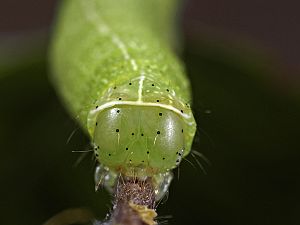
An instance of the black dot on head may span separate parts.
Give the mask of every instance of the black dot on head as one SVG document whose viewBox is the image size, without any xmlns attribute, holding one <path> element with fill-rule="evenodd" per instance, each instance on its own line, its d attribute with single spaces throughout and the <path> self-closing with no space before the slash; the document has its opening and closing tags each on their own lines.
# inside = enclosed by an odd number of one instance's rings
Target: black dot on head
<svg viewBox="0 0 300 225">
<path fill-rule="evenodd" d="M 119 98 L 119 100 L 122 100 L 122 98 Z"/>
<path fill-rule="evenodd" d="M 181 110 L 181 113 L 183 113 L 183 110 Z"/>
<path fill-rule="evenodd" d="M 98 157 L 99 156 L 96 152 L 95 156 Z"/>
<path fill-rule="evenodd" d="M 128 148 L 125 149 L 128 150 Z"/>
<path fill-rule="evenodd" d="M 144 163 L 144 160 L 142 160 L 142 163 Z"/>
<path fill-rule="evenodd" d="M 155 86 L 153 83 L 152 86 Z"/>
<path fill-rule="evenodd" d="M 118 87 L 114 86 L 113 89 L 116 89 Z"/>
<path fill-rule="evenodd" d="M 166 89 L 167 92 L 169 92 L 169 89 Z"/>
<path fill-rule="evenodd" d="M 160 131 L 157 131 L 157 134 L 160 134 Z"/>
<path fill-rule="evenodd" d="M 159 116 L 162 116 L 162 113 L 159 113 Z"/>
<path fill-rule="evenodd" d="M 119 132 L 119 129 L 116 129 L 116 132 Z"/>
<path fill-rule="evenodd" d="M 111 156 L 110 152 L 108 155 Z"/>
<path fill-rule="evenodd" d="M 182 132 L 183 134 L 183 129 L 181 130 Z"/>
<path fill-rule="evenodd" d="M 96 123 L 96 127 L 98 125 L 97 121 Z"/>
<path fill-rule="evenodd" d="M 159 100 L 156 101 L 159 102 Z"/>
<path fill-rule="evenodd" d="M 178 153 L 179 152 L 176 152 L 176 156 Z"/>
<path fill-rule="evenodd" d="M 99 107 L 98 104 L 95 108 L 97 109 Z"/>
<path fill-rule="evenodd" d="M 180 156 L 183 154 L 179 153 L 179 157 Z"/>
<path fill-rule="evenodd" d="M 129 85 L 133 85 L 132 84 L 130 81 Z"/>
<path fill-rule="evenodd" d="M 141 136 L 145 136 L 144 135 L 142 132 Z"/>
<path fill-rule="evenodd" d="M 101 149 L 99 148 L 101 147 L 97 146 L 98 149 Z"/>
<path fill-rule="evenodd" d="M 120 113 L 120 110 L 117 110 L 117 113 Z"/>
<path fill-rule="evenodd" d="M 176 160 L 177 163 L 181 162 L 179 161 L 181 160 Z"/>
<path fill-rule="evenodd" d="M 165 160 L 164 156 L 162 159 Z"/>
<path fill-rule="evenodd" d="M 133 160 L 130 159 L 129 161 L 131 162 Z"/>
<path fill-rule="evenodd" d="M 147 151 L 147 154 L 149 154 L 149 151 Z"/>
<path fill-rule="evenodd" d="M 131 134 L 134 135 L 134 133 Z"/>
</svg>

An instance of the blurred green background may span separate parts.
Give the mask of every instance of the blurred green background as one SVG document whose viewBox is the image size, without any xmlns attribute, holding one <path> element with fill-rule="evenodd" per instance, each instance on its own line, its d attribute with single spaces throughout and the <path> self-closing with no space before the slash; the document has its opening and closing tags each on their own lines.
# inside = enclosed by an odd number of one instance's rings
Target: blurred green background
<svg viewBox="0 0 300 225">
<path fill-rule="evenodd" d="M 293 12 L 270 1 L 269 8 L 259 8 L 255 11 L 238 7 L 237 1 L 231 0 L 226 6 L 217 1 L 207 2 L 187 1 L 181 15 L 183 49 L 180 55 L 184 62 L 193 87 L 194 109 L 199 128 L 195 141 L 194 149 L 203 153 L 211 162 L 211 167 L 203 162 L 207 175 L 202 172 L 200 168 L 195 169 L 187 162 L 182 163 L 178 180 L 177 171 L 171 187 L 168 201 L 158 207 L 158 212 L 161 217 L 171 215 L 170 224 L 233 225 L 254 225 L 258 224 L 271 225 L 300 225 L 300 150 L 299 146 L 300 104 L 299 51 L 296 55 L 294 50 L 299 48 L 299 43 L 292 40 L 296 34 L 292 29 L 281 30 L 291 25 L 290 21 L 284 19 L 289 14 L 294 15 Z M 82 153 L 72 153 L 73 150 L 83 150 L 88 148 L 88 140 L 65 111 L 48 80 L 46 57 L 49 29 L 55 6 L 55 1 L 46 1 L 39 3 L 28 1 L 23 4 L 15 0 L 1 2 L 0 45 L 0 147 L 1 151 L 0 162 L 1 185 L 0 212 L 0 224 L 41 224 L 55 214 L 67 208 L 80 207 L 87 207 L 100 218 L 104 218 L 111 206 L 111 196 L 104 190 L 94 193 L 93 172 L 95 164 L 92 154 L 88 154 L 78 163 Z M 282 22 L 276 27 L 268 26 L 266 22 L 264 29 L 270 32 L 263 33 L 254 29 L 256 23 L 259 30 L 265 20 L 256 18 L 265 14 L 274 16 L 271 20 Z M 246 16 L 248 11 L 249 15 L 258 14 L 253 20 Z M 283 32 L 286 39 L 275 39 Z M 277 7 L 281 7 L 282 13 L 276 14 Z M 75 134 L 67 141 L 74 130 Z M 189 160 L 196 164 L 190 155 Z M 236 14 L 231 7 L 236 7 Z M 219 20 L 213 20 L 218 15 Z M 291 5 L 291 10 L 296 7 Z"/>
</svg>

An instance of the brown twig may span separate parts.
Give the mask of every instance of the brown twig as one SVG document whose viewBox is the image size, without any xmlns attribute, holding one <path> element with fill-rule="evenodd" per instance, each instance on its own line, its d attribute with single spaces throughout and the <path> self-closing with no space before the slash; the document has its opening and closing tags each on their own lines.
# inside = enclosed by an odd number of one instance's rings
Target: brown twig
<svg viewBox="0 0 300 225">
<path fill-rule="evenodd" d="M 136 178 L 120 178 L 115 191 L 113 211 L 111 215 L 110 223 L 108 224 L 115 225 L 153 225 L 157 223 L 154 220 L 156 214 L 154 209 L 155 205 L 155 195 L 153 186 L 151 178 L 147 178 L 146 180 L 140 180 Z"/>
</svg>

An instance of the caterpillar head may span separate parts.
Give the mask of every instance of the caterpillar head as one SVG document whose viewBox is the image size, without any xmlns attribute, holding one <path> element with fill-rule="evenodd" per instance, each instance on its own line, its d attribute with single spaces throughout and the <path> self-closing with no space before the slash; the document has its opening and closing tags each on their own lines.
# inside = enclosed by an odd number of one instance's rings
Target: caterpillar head
<svg viewBox="0 0 300 225">
<path fill-rule="evenodd" d="M 151 80 L 144 77 L 138 77 L 119 86 L 114 86 L 110 88 L 96 104 L 95 108 L 90 113 L 89 120 L 89 131 L 92 137 L 95 148 L 95 155 L 99 162 L 110 169 L 124 174 L 128 176 L 152 176 L 159 173 L 163 173 L 172 169 L 179 165 L 181 159 L 189 153 L 195 132 L 196 126 L 190 107 L 179 100 L 174 91 L 158 85 Z M 139 93 L 142 94 L 142 99 L 139 98 Z M 141 80 L 143 85 L 141 90 Z"/>
<path fill-rule="evenodd" d="M 97 117 L 96 127 L 94 133 L 94 140 L 96 155 L 97 159 L 104 165 L 117 171 L 120 171 L 126 174 L 130 173 L 130 168 L 139 168 L 143 171 L 144 175 L 150 175 L 169 170 L 179 165 L 185 150 L 185 142 L 184 123 L 181 117 L 172 111 L 158 107 L 146 106 L 119 105 L 118 107 L 113 107 L 100 112 Z"/>
</svg>

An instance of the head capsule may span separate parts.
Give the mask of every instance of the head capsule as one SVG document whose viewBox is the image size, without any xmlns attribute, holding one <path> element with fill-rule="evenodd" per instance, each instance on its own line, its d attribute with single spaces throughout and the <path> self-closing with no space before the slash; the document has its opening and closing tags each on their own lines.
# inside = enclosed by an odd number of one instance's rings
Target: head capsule
<svg viewBox="0 0 300 225">
<path fill-rule="evenodd" d="M 89 120 L 90 130 L 95 148 L 95 153 L 96 157 L 101 164 L 113 171 L 129 176 L 136 176 L 140 177 L 151 176 L 169 171 L 178 166 L 184 156 L 189 153 L 195 132 L 196 126 L 191 110 L 188 105 L 178 100 L 176 96 L 170 94 L 170 90 L 161 88 L 144 79 L 144 89 L 145 94 L 142 100 L 137 96 L 139 85 L 135 85 L 135 81 L 131 81 L 124 87 L 120 86 L 111 88 L 90 114 Z"/>
<path fill-rule="evenodd" d="M 139 169 L 141 173 L 147 176 L 170 170 L 176 167 L 180 162 L 185 150 L 184 122 L 181 117 L 170 110 L 165 109 L 158 107 L 121 105 L 107 109 L 98 114 L 97 119 L 97 123 L 94 134 L 94 142 L 98 160 L 104 165 L 115 170 L 127 174 L 133 172 L 132 168 Z"/>
</svg>

